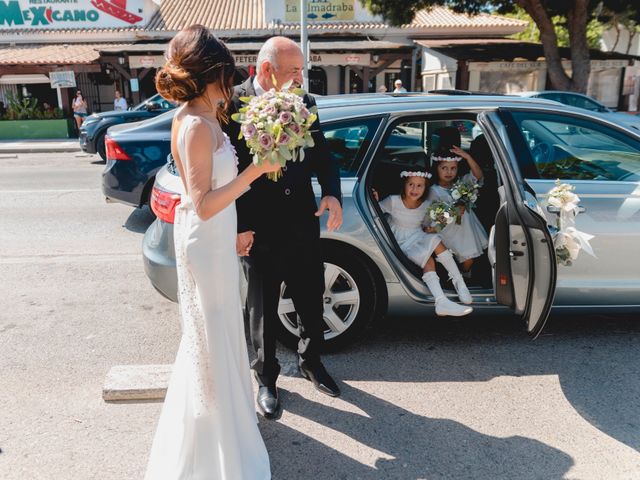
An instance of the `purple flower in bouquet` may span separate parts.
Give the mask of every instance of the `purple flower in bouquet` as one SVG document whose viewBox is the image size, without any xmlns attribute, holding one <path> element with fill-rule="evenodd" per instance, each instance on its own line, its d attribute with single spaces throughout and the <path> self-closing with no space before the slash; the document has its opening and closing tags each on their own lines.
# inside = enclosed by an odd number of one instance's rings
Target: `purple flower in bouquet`
<svg viewBox="0 0 640 480">
<path fill-rule="evenodd" d="M 244 137 L 248 139 L 253 137 L 257 132 L 257 130 L 254 124 L 250 123 L 242 125 L 241 129 L 244 136 Z"/>
<path fill-rule="evenodd" d="M 259 136 L 259 143 L 262 148 L 266 149 L 270 149 L 273 145 L 274 142 L 272 137 L 268 134 L 263 132 Z"/>
<path fill-rule="evenodd" d="M 284 125 L 287 125 L 291 123 L 293 119 L 293 115 L 288 111 L 281 111 L 279 117 L 280 122 Z"/>
<path fill-rule="evenodd" d="M 280 145 L 286 145 L 290 142 L 291 138 L 288 134 L 283 132 L 284 133 L 281 133 L 278 143 Z"/>
<path fill-rule="evenodd" d="M 287 127 L 296 135 L 300 135 L 301 131 L 299 125 L 295 123 L 290 123 Z"/>
</svg>

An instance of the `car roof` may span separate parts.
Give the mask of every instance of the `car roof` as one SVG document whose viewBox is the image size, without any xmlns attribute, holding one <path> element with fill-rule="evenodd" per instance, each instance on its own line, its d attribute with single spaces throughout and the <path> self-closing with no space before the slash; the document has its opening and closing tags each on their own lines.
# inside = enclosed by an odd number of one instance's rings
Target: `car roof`
<svg viewBox="0 0 640 480">
<path fill-rule="evenodd" d="M 464 110 L 477 108 L 484 109 L 503 107 L 529 107 L 533 106 L 556 107 L 561 104 L 557 102 L 544 99 L 514 96 L 473 94 L 408 93 L 404 94 L 370 93 L 366 94 L 351 94 L 333 95 L 316 98 L 318 107 L 321 111 L 321 117 L 323 121 L 332 120 L 342 117 L 354 117 L 354 108 L 358 109 L 358 115 L 374 115 L 382 113 L 389 113 L 434 110 Z"/>
</svg>

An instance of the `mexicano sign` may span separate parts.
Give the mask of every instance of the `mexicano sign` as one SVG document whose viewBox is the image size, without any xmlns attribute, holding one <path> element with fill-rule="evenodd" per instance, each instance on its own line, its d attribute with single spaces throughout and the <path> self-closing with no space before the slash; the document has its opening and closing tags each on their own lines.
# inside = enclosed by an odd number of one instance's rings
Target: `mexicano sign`
<svg viewBox="0 0 640 480">
<path fill-rule="evenodd" d="M 0 0 L 0 29 L 13 28 L 45 28 L 49 29 L 62 28 L 107 27 L 130 26 L 140 24 L 144 19 L 144 0 Z"/>
</svg>

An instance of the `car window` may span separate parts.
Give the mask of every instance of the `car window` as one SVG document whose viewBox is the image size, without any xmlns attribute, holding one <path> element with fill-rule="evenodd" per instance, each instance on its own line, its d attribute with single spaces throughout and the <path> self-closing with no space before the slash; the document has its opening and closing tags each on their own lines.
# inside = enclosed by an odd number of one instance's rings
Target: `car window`
<svg viewBox="0 0 640 480">
<path fill-rule="evenodd" d="M 150 103 L 154 103 L 159 105 L 159 110 L 166 110 L 174 108 L 174 105 L 159 94 L 156 94 L 137 105 L 132 109 L 136 111 L 146 110 L 146 104 Z"/>
<path fill-rule="evenodd" d="M 364 119 L 357 119 L 321 124 L 332 157 L 337 160 L 340 166 L 340 173 L 341 177 L 355 177 L 364 155 L 380 122 L 380 118 L 368 118 Z"/>
<path fill-rule="evenodd" d="M 529 150 L 535 169 L 527 171 L 526 176 L 531 176 L 536 173 L 542 179 L 590 180 L 640 181 L 640 141 L 614 129 L 590 120 L 554 114 L 554 115 L 525 112 L 514 112 L 513 116 Z"/>
<path fill-rule="evenodd" d="M 569 99 L 569 103 L 568 104 L 576 107 L 598 112 L 599 111 L 604 111 L 601 105 L 587 97 L 579 95 L 565 94 Z"/>
</svg>

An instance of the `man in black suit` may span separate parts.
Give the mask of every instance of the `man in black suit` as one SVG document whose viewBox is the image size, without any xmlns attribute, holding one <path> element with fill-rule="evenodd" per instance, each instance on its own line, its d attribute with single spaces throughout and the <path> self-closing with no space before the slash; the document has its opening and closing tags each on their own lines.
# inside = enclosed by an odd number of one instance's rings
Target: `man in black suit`
<svg viewBox="0 0 640 480">
<path fill-rule="evenodd" d="M 259 387 L 257 402 L 260 410 L 266 418 L 276 418 L 280 407 L 276 385 L 280 369 L 276 354 L 276 332 L 280 321 L 278 313 L 281 285 L 285 282 L 299 318 L 299 365 L 302 376 L 310 380 L 319 391 L 332 396 L 340 395 L 338 386 L 324 368 L 320 356 L 324 325 L 323 317 L 324 271 L 320 250 L 320 234 L 319 217 L 329 209 L 327 228 L 333 231 L 342 225 L 342 215 L 339 167 L 329 153 L 324 136 L 317 120 L 311 128 L 315 146 L 306 150 L 303 162 L 289 162 L 282 170 L 282 176 L 276 183 L 264 176 L 253 183 L 251 187 L 236 203 L 238 215 L 238 254 L 242 256 L 248 283 L 248 304 L 252 342 L 257 356 L 252 365 Z M 243 107 L 239 97 L 258 95 L 272 88 L 279 88 L 291 80 L 298 86 L 302 85 L 303 56 L 297 44 L 286 37 L 273 37 L 266 42 L 258 54 L 256 75 L 235 88 L 230 114 Z M 239 160 L 239 169 L 243 170 L 253 161 L 244 139 L 238 139 L 241 125 L 231 120 L 227 131 L 235 146 Z M 314 172 L 322 189 L 321 205 L 316 205 L 311 179 Z M 304 101 L 308 108 L 315 104 L 314 98 L 305 94 Z"/>
</svg>

